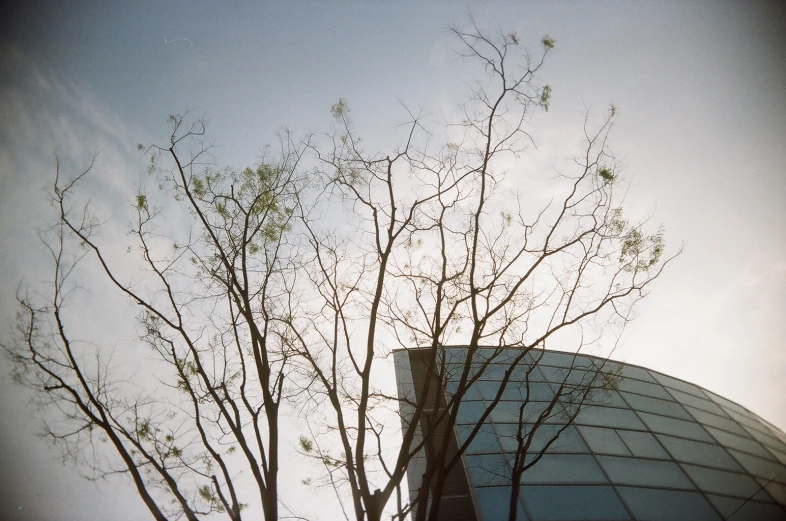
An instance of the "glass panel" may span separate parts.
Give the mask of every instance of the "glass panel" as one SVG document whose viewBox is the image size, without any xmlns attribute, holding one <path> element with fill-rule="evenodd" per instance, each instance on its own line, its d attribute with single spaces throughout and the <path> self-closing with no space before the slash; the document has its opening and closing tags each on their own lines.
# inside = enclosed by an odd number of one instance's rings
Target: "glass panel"
<svg viewBox="0 0 786 521">
<path fill-rule="evenodd" d="M 686 405 L 685 407 L 692 416 L 701 424 L 712 426 L 743 436 L 749 436 L 748 432 L 743 429 L 738 423 L 725 416 L 721 417 L 711 413 L 692 407 Z"/>
<path fill-rule="evenodd" d="M 499 402 L 491 412 L 490 417 L 493 423 L 508 423 L 519 424 L 520 404 L 517 402 Z M 544 402 L 532 402 L 526 405 L 524 417 L 525 421 L 536 421 L 537 417 L 547 404 Z"/>
<path fill-rule="evenodd" d="M 632 411 L 625 409 L 593 406 L 582 408 L 576 418 L 575 423 L 593 426 L 599 426 L 628 429 L 647 430 L 644 426 Z"/>
<path fill-rule="evenodd" d="M 758 420 L 760 421 L 768 427 L 774 436 L 778 438 L 786 444 L 786 433 L 782 430 L 765 419 L 758 416 Z"/>
<path fill-rule="evenodd" d="M 503 379 L 505 372 L 510 366 L 503 364 L 490 363 L 485 368 L 481 366 L 473 366 L 473 375 L 480 373 L 479 380 L 490 380 L 499 381 Z"/>
<path fill-rule="evenodd" d="M 750 473 L 768 480 L 774 480 L 786 484 L 786 466 L 780 464 L 776 462 L 760 458 L 737 451 L 730 450 L 733 455 L 742 465 Z"/>
<path fill-rule="evenodd" d="M 545 423 L 558 424 L 572 424 L 571 419 L 575 414 L 568 415 L 565 409 L 561 403 L 555 403 L 554 406 L 545 421 Z M 548 406 L 548 403 L 540 402 L 532 402 L 527 405 L 527 417 L 526 421 L 533 423 L 537 420 L 539 413 Z M 537 411 L 531 408 L 538 405 L 537 414 L 533 414 Z"/>
<path fill-rule="evenodd" d="M 475 489 L 475 495 L 479 509 L 484 520 L 499 520 L 508 519 L 511 489 L 508 485 L 505 487 L 484 487 Z M 528 520 L 520 503 L 518 506 L 517 520 L 522 521 Z"/>
<path fill-rule="evenodd" d="M 771 458 L 771 455 L 756 441 L 752 439 L 739 436 L 709 427 L 705 428 L 717 439 L 720 444 L 730 448 L 738 449 L 744 451 L 766 458 Z"/>
<path fill-rule="evenodd" d="M 657 383 L 655 379 L 651 376 L 650 372 L 644 369 L 639 367 L 629 366 L 623 366 L 621 373 L 623 377 L 636 379 L 641 380 L 652 383 Z"/>
<path fill-rule="evenodd" d="M 610 521 L 630 519 L 618 497 L 611 487 L 605 486 L 536 486 L 528 485 L 521 488 L 521 493 L 534 521 L 562 521 L 566 519 L 578 521 L 603 519 Z"/>
<path fill-rule="evenodd" d="M 692 406 L 708 412 L 720 415 L 724 415 L 723 410 L 717 405 L 709 400 L 698 398 L 693 395 L 672 389 L 669 391 L 677 401 L 683 404 Z"/>
<path fill-rule="evenodd" d="M 522 484 L 586 483 L 590 484 L 608 482 L 592 455 L 556 454 L 545 454 L 534 466 L 524 472 L 521 479 Z"/>
<path fill-rule="evenodd" d="M 467 449 L 467 453 L 485 453 L 500 452 L 500 447 L 494 430 L 490 424 L 483 424 Z M 470 435 L 473 429 L 474 425 L 457 425 L 456 428 L 460 445 L 464 443 Z"/>
<path fill-rule="evenodd" d="M 723 448 L 717 445 L 693 441 L 661 435 L 656 436 L 671 454 L 675 460 L 682 462 L 686 462 L 737 471 L 743 470 Z"/>
<path fill-rule="evenodd" d="M 671 487 L 676 488 L 695 489 L 676 463 L 665 461 L 645 460 L 641 459 L 609 456 L 598 456 L 599 461 L 613 483 L 618 484 Z"/>
<path fill-rule="evenodd" d="M 782 485 L 778 483 L 762 479 L 756 479 L 766 491 L 778 502 L 783 505 L 786 505 L 786 485 Z"/>
<path fill-rule="evenodd" d="M 757 440 L 762 443 L 766 446 L 771 448 L 784 450 L 786 447 L 780 440 L 772 436 L 763 433 L 757 430 L 748 427 L 744 425 L 743 427 Z"/>
<path fill-rule="evenodd" d="M 786 452 L 782 452 L 769 447 L 769 451 L 773 456 L 774 454 L 775 458 L 783 464 L 786 465 Z"/>
<path fill-rule="evenodd" d="M 645 413 L 638 414 L 651 430 L 655 432 L 679 436 L 702 441 L 713 442 L 712 438 L 707 433 L 699 424 L 692 422 Z"/>
<path fill-rule="evenodd" d="M 591 358 L 592 366 L 597 369 L 603 371 L 615 373 L 619 373 L 627 367 L 625 364 L 618 362 L 606 359 L 600 358 Z"/>
<path fill-rule="evenodd" d="M 733 418 L 747 427 L 772 437 L 772 434 L 767 427 L 760 422 L 750 413 L 740 413 L 733 410 L 727 410 L 728 414 Z"/>
<path fill-rule="evenodd" d="M 560 433 L 558 438 L 554 439 L 562 425 L 544 424 L 536 428 L 529 450 L 529 454 L 536 454 L 542 451 L 546 443 L 553 440 L 548 449 L 548 453 L 585 453 L 589 452 L 586 445 L 579 436 L 576 427 L 568 426 Z"/>
<path fill-rule="evenodd" d="M 617 433 L 635 456 L 656 458 L 661 459 L 670 459 L 669 455 L 665 451 L 652 434 L 645 432 L 618 430 Z"/>
<path fill-rule="evenodd" d="M 728 521 L 782 521 L 786 516 L 786 512 L 781 508 L 776 505 L 747 500 L 743 500 L 711 495 L 708 495 L 710 500 Z"/>
<path fill-rule="evenodd" d="M 608 429 L 593 427 L 583 426 L 578 428 L 593 453 L 600 454 L 625 455 L 631 455 L 631 453 L 618 435 L 614 429 Z"/>
<path fill-rule="evenodd" d="M 694 481 L 701 490 L 705 491 L 731 495 L 744 498 L 748 498 L 760 490 L 760 486 L 750 477 L 747 475 L 683 464 L 682 467 Z"/>
<path fill-rule="evenodd" d="M 587 398 L 587 402 L 593 405 L 605 406 L 623 408 L 629 408 L 627 404 L 622 399 L 617 391 L 610 389 L 592 389 Z"/>
<path fill-rule="evenodd" d="M 523 419 L 524 425 L 529 427 L 538 422 L 541 414 L 545 412 L 548 415 L 542 421 L 546 423 L 570 423 L 568 418 L 564 412 L 563 407 L 560 403 L 555 403 L 550 412 L 546 412 L 551 405 L 551 402 L 530 402 L 525 405 Z M 520 404 L 517 402 L 499 402 L 495 408 L 491 411 L 490 418 L 495 423 L 506 423 L 519 424 Z"/>
<path fill-rule="evenodd" d="M 467 348 L 457 347 L 451 347 L 440 352 L 445 354 L 445 360 L 447 365 L 452 365 L 463 364 L 467 356 L 468 352 Z"/>
<path fill-rule="evenodd" d="M 539 369 L 547 381 L 554 383 L 559 383 L 563 382 L 568 374 L 569 369 L 565 368 L 550 366 L 538 365 Z"/>
<path fill-rule="evenodd" d="M 502 396 L 502 400 L 506 400 L 522 402 L 526 399 L 533 401 L 551 401 L 554 397 L 554 392 L 550 386 L 544 382 L 529 381 L 529 390 L 526 382 L 512 381 L 507 384 Z M 482 382 L 480 387 L 482 396 L 488 400 L 492 400 L 496 395 L 499 389 L 500 384 L 496 382 Z"/>
<path fill-rule="evenodd" d="M 482 415 L 485 411 L 486 407 L 482 401 L 464 401 L 459 405 L 459 409 L 456 422 L 460 424 L 470 424 L 477 423 Z"/>
<path fill-rule="evenodd" d="M 564 353 L 549 351 L 544 353 L 538 364 L 539 368 L 545 365 L 567 368 L 576 367 L 594 367 L 591 358 L 579 354 L 571 353 Z"/>
<path fill-rule="evenodd" d="M 471 482 L 474 486 L 495 485 L 503 485 L 510 484 L 510 470 L 503 456 L 499 454 L 469 455 L 464 455 L 464 459 Z"/>
<path fill-rule="evenodd" d="M 654 413 L 692 421 L 693 419 L 680 405 L 672 401 L 667 401 L 620 391 L 621 396 L 625 399 L 632 409 L 639 411 L 651 412 Z"/>
<path fill-rule="evenodd" d="M 654 372 L 653 371 L 653 376 L 663 385 L 698 397 L 702 399 L 707 399 L 707 397 L 699 387 L 693 384 L 668 376 Z"/>
<path fill-rule="evenodd" d="M 539 367 L 534 367 L 529 373 L 529 381 L 534 382 L 534 381 L 541 382 L 545 382 L 547 381 L 545 377 Z M 521 377 L 520 380 L 524 380 Z"/>
<path fill-rule="evenodd" d="M 702 495 L 696 492 L 633 488 L 629 487 L 618 487 L 617 490 L 638 521 L 661 521 L 665 520 L 674 521 L 720 521 L 720 517 Z"/>
<path fill-rule="evenodd" d="M 626 391 L 647 396 L 668 400 L 673 400 L 663 387 L 659 385 L 635 380 L 621 379 L 617 388 L 621 391 Z"/>
<path fill-rule="evenodd" d="M 477 381 L 474 386 L 479 390 L 479 394 L 484 400 L 491 401 L 495 397 L 500 387 L 500 383 L 495 381 Z"/>
<path fill-rule="evenodd" d="M 493 348 L 478 348 L 473 355 L 473 363 L 478 365 L 488 361 L 496 363 L 504 363 L 511 359 L 515 358 L 515 354 L 520 354 L 520 350 Z"/>
<path fill-rule="evenodd" d="M 746 413 L 745 409 L 738 404 L 727 399 L 710 391 L 704 390 L 705 394 L 711 399 L 718 404 L 728 409 L 734 410 L 741 413 Z"/>
<path fill-rule="evenodd" d="M 515 424 L 500 424 L 496 423 L 492 425 L 499 439 L 499 443 L 502 448 L 503 452 L 507 453 L 514 452 L 517 446 L 516 435 L 519 427 Z"/>
<path fill-rule="evenodd" d="M 548 453 L 585 453 L 589 451 L 573 426 L 567 426 L 562 432 L 557 439 L 552 442 L 548 449 Z M 527 453 L 536 454 L 542 452 L 546 443 L 552 440 L 557 433 L 565 425 L 551 424 L 542 424 L 535 429 L 534 434 L 529 430 L 525 431 L 527 436 L 533 436 Z M 517 425 L 511 424 L 493 424 L 503 451 L 512 454 L 517 450 L 517 442 L 516 437 Z"/>
<path fill-rule="evenodd" d="M 484 382 L 476 382 L 470 385 L 466 390 L 464 396 L 460 399 L 463 401 L 481 401 L 481 395 L 479 391 L 478 384 Z M 453 393 L 455 395 L 455 388 Z"/>
</svg>

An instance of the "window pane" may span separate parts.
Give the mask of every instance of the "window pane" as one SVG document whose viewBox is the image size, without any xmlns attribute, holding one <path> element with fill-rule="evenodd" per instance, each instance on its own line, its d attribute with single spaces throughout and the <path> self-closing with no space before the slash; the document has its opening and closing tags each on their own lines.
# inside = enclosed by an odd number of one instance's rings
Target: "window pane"
<svg viewBox="0 0 786 521">
<path fill-rule="evenodd" d="M 508 423 L 519 424 L 520 404 L 517 402 L 499 402 L 491 412 L 490 419 L 495 423 Z M 533 422 L 544 408 L 545 402 L 533 402 L 526 405 L 525 410 L 525 420 L 531 417 Z M 531 416 L 527 414 L 532 409 Z"/>
<path fill-rule="evenodd" d="M 634 380 L 623 379 L 619 381 L 618 390 L 625 391 L 667 400 L 672 400 L 672 398 L 661 385 Z"/>
<path fill-rule="evenodd" d="M 697 464 L 737 471 L 742 471 L 742 469 L 721 446 L 713 444 L 699 442 L 661 435 L 657 435 L 659 439 L 674 458 L 677 461 Z"/>
<path fill-rule="evenodd" d="M 783 452 L 770 448 L 769 451 L 771 454 L 775 456 L 775 458 L 783 464 L 786 465 L 786 452 Z"/>
<path fill-rule="evenodd" d="M 749 436 L 748 432 L 743 429 L 738 423 L 725 416 L 722 417 L 690 406 L 685 406 L 689 413 L 700 423 L 722 429 L 743 436 Z"/>
<path fill-rule="evenodd" d="M 481 381 L 476 382 L 475 386 L 478 390 L 480 396 L 484 399 L 488 401 L 492 400 L 496 395 L 498 391 L 500 386 L 500 382 L 490 381 Z"/>
<path fill-rule="evenodd" d="M 521 482 L 533 484 L 568 483 L 607 483 L 606 478 L 591 455 L 553 454 L 545 454 L 535 465 L 523 473 Z"/>
<path fill-rule="evenodd" d="M 632 409 L 639 411 L 650 412 L 654 413 L 692 421 L 693 419 L 680 405 L 672 401 L 667 401 L 625 392 L 619 392 Z"/>
<path fill-rule="evenodd" d="M 576 424 L 581 424 L 593 426 L 601 426 L 617 428 L 647 430 L 644 426 L 632 411 L 626 409 L 622 409 L 606 407 L 598 407 L 595 406 L 582 408 L 575 420 Z"/>
<path fill-rule="evenodd" d="M 473 366 L 473 370 L 472 375 L 480 373 L 479 380 L 490 380 L 499 381 L 503 379 L 505 372 L 509 367 L 507 364 L 501 364 L 491 363 L 486 366 Z"/>
<path fill-rule="evenodd" d="M 625 455 L 631 455 L 631 453 L 618 435 L 614 429 L 599 428 L 595 427 L 582 426 L 578 428 L 593 453 L 600 454 Z"/>
<path fill-rule="evenodd" d="M 486 407 L 482 401 L 464 401 L 459 405 L 459 409 L 456 422 L 462 424 L 468 424 L 477 423 L 482 415 L 485 411 Z"/>
<path fill-rule="evenodd" d="M 776 449 L 786 450 L 786 445 L 776 438 L 767 434 L 765 434 L 758 430 L 749 427 L 744 425 L 743 427 L 757 440 L 762 443 L 766 446 L 771 448 Z"/>
<path fill-rule="evenodd" d="M 665 451 L 652 434 L 645 432 L 618 430 L 617 433 L 631 451 L 634 456 L 646 457 L 662 459 L 670 459 L 669 455 Z"/>
<path fill-rule="evenodd" d="M 640 521 L 661 521 L 665 520 L 674 521 L 717 521 L 721 519 L 702 495 L 696 492 L 692 492 L 622 487 L 618 487 L 618 491 L 636 518 Z"/>
<path fill-rule="evenodd" d="M 466 453 L 481 453 L 500 452 L 500 449 L 496 434 L 490 424 L 483 424 L 468 448 Z M 458 434 L 459 443 L 463 445 L 472 432 L 474 425 L 456 425 L 456 431 Z"/>
<path fill-rule="evenodd" d="M 473 358 L 473 363 L 478 364 L 478 365 L 488 361 L 499 363 L 504 363 L 515 358 L 515 354 L 520 354 L 520 351 L 495 348 L 480 348 L 475 351 Z"/>
<path fill-rule="evenodd" d="M 506 400 L 522 402 L 527 399 L 530 401 L 551 401 L 554 397 L 554 392 L 548 384 L 543 382 L 530 381 L 528 390 L 526 381 L 522 382 L 516 381 L 512 381 L 507 384 L 502 396 L 502 400 Z M 496 395 L 499 389 L 500 383 L 496 382 L 481 382 L 485 385 L 480 385 L 481 393 L 485 399 L 492 400 Z"/>
<path fill-rule="evenodd" d="M 621 374 L 623 377 L 632 378 L 649 382 L 656 383 L 656 381 L 651 375 L 648 371 L 642 368 L 630 366 L 624 366 L 621 370 Z"/>
<path fill-rule="evenodd" d="M 660 416 L 648 413 L 639 413 L 640 416 L 650 429 L 655 432 L 674 435 L 698 440 L 712 442 L 713 440 L 699 424 L 692 422 Z"/>
<path fill-rule="evenodd" d="M 682 465 L 683 468 L 694 481 L 701 490 L 723 494 L 733 495 L 738 497 L 747 498 L 759 491 L 760 487 L 752 478 L 747 475 L 689 465 Z"/>
<path fill-rule="evenodd" d="M 670 392 L 678 402 L 698 408 L 705 411 L 720 415 L 724 415 L 723 410 L 717 405 L 709 400 L 698 398 L 696 396 L 672 389 Z"/>
<path fill-rule="evenodd" d="M 545 444 L 550 441 L 554 440 L 548 448 L 548 453 L 585 453 L 589 452 L 585 444 L 579 436 L 576 427 L 568 426 L 563 430 L 557 439 L 554 439 L 562 425 L 544 424 L 536 428 L 529 450 L 530 454 L 536 454 L 542 451 Z"/>
<path fill-rule="evenodd" d="M 772 435 L 767 427 L 766 427 L 754 417 L 751 413 L 747 412 L 738 412 L 734 410 L 730 409 L 726 412 L 734 419 L 748 427 L 750 427 L 756 430 L 767 434 L 771 436 Z"/>
<path fill-rule="evenodd" d="M 782 521 L 786 516 L 786 512 L 781 508 L 776 505 L 758 502 L 759 501 L 749 501 L 718 496 L 708 495 L 710 500 L 728 521 L 746 521 L 750 520 L 761 521 Z"/>
<path fill-rule="evenodd" d="M 510 484 L 510 470 L 501 454 L 485 454 L 483 455 L 465 455 L 464 458 L 469 476 L 471 481 L 474 486 L 494 485 L 503 485 Z"/>
<path fill-rule="evenodd" d="M 716 394 L 705 390 L 705 394 L 716 403 L 720 405 L 725 408 L 739 412 L 744 414 L 747 412 L 744 408 L 739 405 Z"/>
<path fill-rule="evenodd" d="M 579 355 L 572 353 L 562 353 L 550 351 L 551 352 L 543 352 L 543 355 L 538 364 L 539 368 L 545 365 L 567 368 L 576 367 L 593 367 L 592 359 L 585 356 Z"/>
<path fill-rule="evenodd" d="M 561 521 L 567 519 L 578 521 L 603 519 L 609 521 L 630 519 L 618 497 L 611 487 L 605 486 L 535 486 L 529 485 L 521 488 L 521 493 L 534 521 Z"/>
<path fill-rule="evenodd" d="M 668 376 L 653 372 L 653 375 L 662 385 L 693 395 L 702 399 L 706 399 L 707 397 L 701 389 L 694 385 Z"/>
<path fill-rule="evenodd" d="M 691 489 L 695 488 L 680 469 L 676 463 L 664 461 L 645 460 L 641 459 L 609 456 L 598 456 L 598 459 L 613 483 L 646 486 L 658 486 Z"/>
<path fill-rule="evenodd" d="M 463 364 L 468 354 L 468 350 L 466 348 L 452 347 L 449 349 L 442 350 L 440 354 L 444 353 L 446 362 L 446 364 L 453 365 Z"/>
<path fill-rule="evenodd" d="M 744 451 L 766 458 L 771 458 L 771 455 L 765 450 L 761 444 L 754 440 L 749 438 L 736 435 L 710 427 L 705 428 L 717 439 L 720 444 L 730 448 L 738 449 Z"/>
<path fill-rule="evenodd" d="M 466 390 L 464 395 L 461 399 L 464 401 L 477 401 L 481 400 L 481 395 L 479 391 L 478 384 L 482 382 L 480 382 L 476 382 L 470 385 Z"/>
<path fill-rule="evenodd" d="M 570 369 L 559 367 L 539 365 L 538 367 L 543 375 L 546 381 L 554 383 L 560 383 L 564 381 Z"/>
<path fill-rule="evenodd" d="M 548 453 L 585 453 L 589 451 L 573 426 L 567 426 L 553 443 L 548 448 Z M 542 424 L 536 428 L 533 435 L 530 427 L 525 432 L 525 436 L 531 436 L 532 440 L 527 454 L 538 454 L 543 451 L 545 444 L 553 439 L 556 434 L 564 425 Z M 499 442 L 504 452 L 509 453 L 514 453 L 518 447 L 516 437 L 517 425 L 511 424 L 493 424 L 499 438 Z"/>
<path fill-rule="evenodd" d="M 782 485 L 778 483 L 762 479 L 756 479 L 772 497 L 778 502 L 783 505 L 786 505 L 786 485 Z"/>
<path fill-rule="evenodd" d="M 730 450 L 733 455 L 742 465 L 750 473 L 768 480 L 772 480 L 786 484 L 786 466 L 773 461 L 746 454 L 735 450 Z"/>
<path fill-rule="evenodd" d="M 508 485 L 504 487 L 491 487 L 475 488 L 475 494 L 479 509 L 482 514 L 482 518 L 486 520 L 504 520 L 508 519 L 511 489 Z M 517 520 L 522 521 L 526 521 L 527 518 L 521 505 L 518 503 L 518 509 Z"/>
<path fill-rule="evenodd" d="M 621 363 L 606 359 L 598 358 L 591 359 L 593 368 L 598 369 L 602 371 L 614 373 L 618 373 L 624 370 L 627 366 Z M 644 378 L 646 380 L 650 381 L 650 379 Z"/>
</svg>

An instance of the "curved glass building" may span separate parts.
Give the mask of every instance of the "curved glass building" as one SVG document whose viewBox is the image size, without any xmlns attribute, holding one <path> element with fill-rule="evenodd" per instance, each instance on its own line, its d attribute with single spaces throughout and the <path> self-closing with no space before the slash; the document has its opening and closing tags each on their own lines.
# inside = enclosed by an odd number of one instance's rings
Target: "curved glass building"
<svg viewBox="0 0 786 521">
<path fill-rule="evenodd" d="M 440 519 L 490 521 L 508 519 L 513 473 L 517 452 L 527 468 L 522 474 L 516 506 L 518 520 L 545 521 L 655 520 L 716 521 L 749 521 L 786 520 L 786 434 L 739 405 L 695 385 L 644 368 L 584 355 L 540 350 L 480 349 L 472 356 L 463 397 L 453 400 L 467 360 L 467 348 L 444 348 L 444 362 L 436 377 L 444 385 L 443 407 L 459 406 L 451 444 L 461 446 L 487 411 L 491 408 L 441 493 Z M 427 359 L 426 350 L 402 350 L 394 353 L 400 395 L 415 397 L 423 385 Z M 426 464 L 425 455 L 413 460 L 408 473 L 411 495 L 418 489 Z M 402 404 L 402 416 L 407 423 L 408 409 Z"/>
</svg>

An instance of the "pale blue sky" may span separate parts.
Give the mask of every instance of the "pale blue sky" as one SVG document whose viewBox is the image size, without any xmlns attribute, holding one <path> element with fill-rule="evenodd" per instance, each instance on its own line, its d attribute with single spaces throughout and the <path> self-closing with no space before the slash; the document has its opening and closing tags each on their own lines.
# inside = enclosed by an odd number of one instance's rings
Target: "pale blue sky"
<svg viewBox="0 0 786 521">
<path fill-rule="evenodd" d="M 612 144 L 632 182 L 627 207 L 665 226 L 669 246 L 688 246 L 641 307 L 616 357 L 686 379 L 739 402 L 784 429 L 786 420 L 786 145 L 786 5 L 781 2 L 569 2 L 543 3 L 375 2 L 218 2 L 161 0 L 153 2 L 27 2 L 0 14 L 0 310 L 4 321 L 13 311 L 13 295 L 21 278 L 33 283 L 40 277 L 41 258 L 33 230 L 48 213 L 42 189 L 50 179 L 55 151 L 70 165 L 79 165 L 92 151 L 99 150 L 102 181 L 117 189 L 105 202 L 107 211 L 122 204 L 144 168 L 134 144 L 159 140 L 167 133 L 166 114 L 191 109 L 208 117 L 218 163 L 241 167 L 253 162 L 282 125 L 299 134 L 324 131 L 330 127 L 329 107 L 343 96 L 350 102 L 357 127 L 370 146 L 388 147 L 396 125 L 406 118 L 399 101 L 439 116 L 463 95 L 463 64 L 455 59 L 447 25 L 465 23 L 468 4 L 481 25 L 515 33 L 534 50 L 544 33 L 557 41 L 541 77 L 554 88 L 552 111 L 536 117 L 539 155 L 558 161 L 574 153 L 586 109 L 601 111 L 612 101 L 621 109 Z M 135 519 L 143 511 L 131 491 L 82 483 L 52 459 L 56 453 L 31 436 L 36 427 L 24 407 L 26 396 L 4 378 L 0 430 L 1 517 L 5 519 L 97 519 L 122 504 L 114 519 Z M 523 159 L 522 172 L 533 167 Z"/>
</svg>

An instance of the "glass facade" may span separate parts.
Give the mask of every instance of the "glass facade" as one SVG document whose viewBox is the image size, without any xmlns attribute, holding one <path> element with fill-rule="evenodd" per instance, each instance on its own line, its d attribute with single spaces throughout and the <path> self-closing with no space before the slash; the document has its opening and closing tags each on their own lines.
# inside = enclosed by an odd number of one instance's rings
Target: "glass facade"
<svg viewBox="0 0 786 521">
<path fill-rule="evenodd" d="M 537 350 L 526 353 L 517 349 L 479 349 L 465 372 L 466 348 L 445 348 L 444 366 L 438 377 L 445 386 L 444 403 L 448 409 L 464 373 L 470 378 L 457 412 L 454 444 L 463 445 L 484 413 L 493 408 L 452 473 L 467 484 L 467 499 L 474 506 L 474 515 L 461 518 L 485 521 L 508 519 L 514 461 L 520 440 L 532 438 L 523 460 L 534 464 L 521 475 L 517 507 L 519 520 L 543 521 L 656 520 L 770 521 L 786 520 L 786 435 L 746 409 L 698 386 L 646 369 L 583 355 Z M 422 385 L 424 374 L 415 368 L 424 362 L 418 349 L 395 352 L 399 393 L 414 393 Z M 426 464 L 423 458 L 413 461 L 409 474 L 411 491 L 416 490 Z M 511 371 L 511 362 L 519 358 L 518 362 Z M 401 407 L 405 423 L 407 410 Z"/>
</svg>

